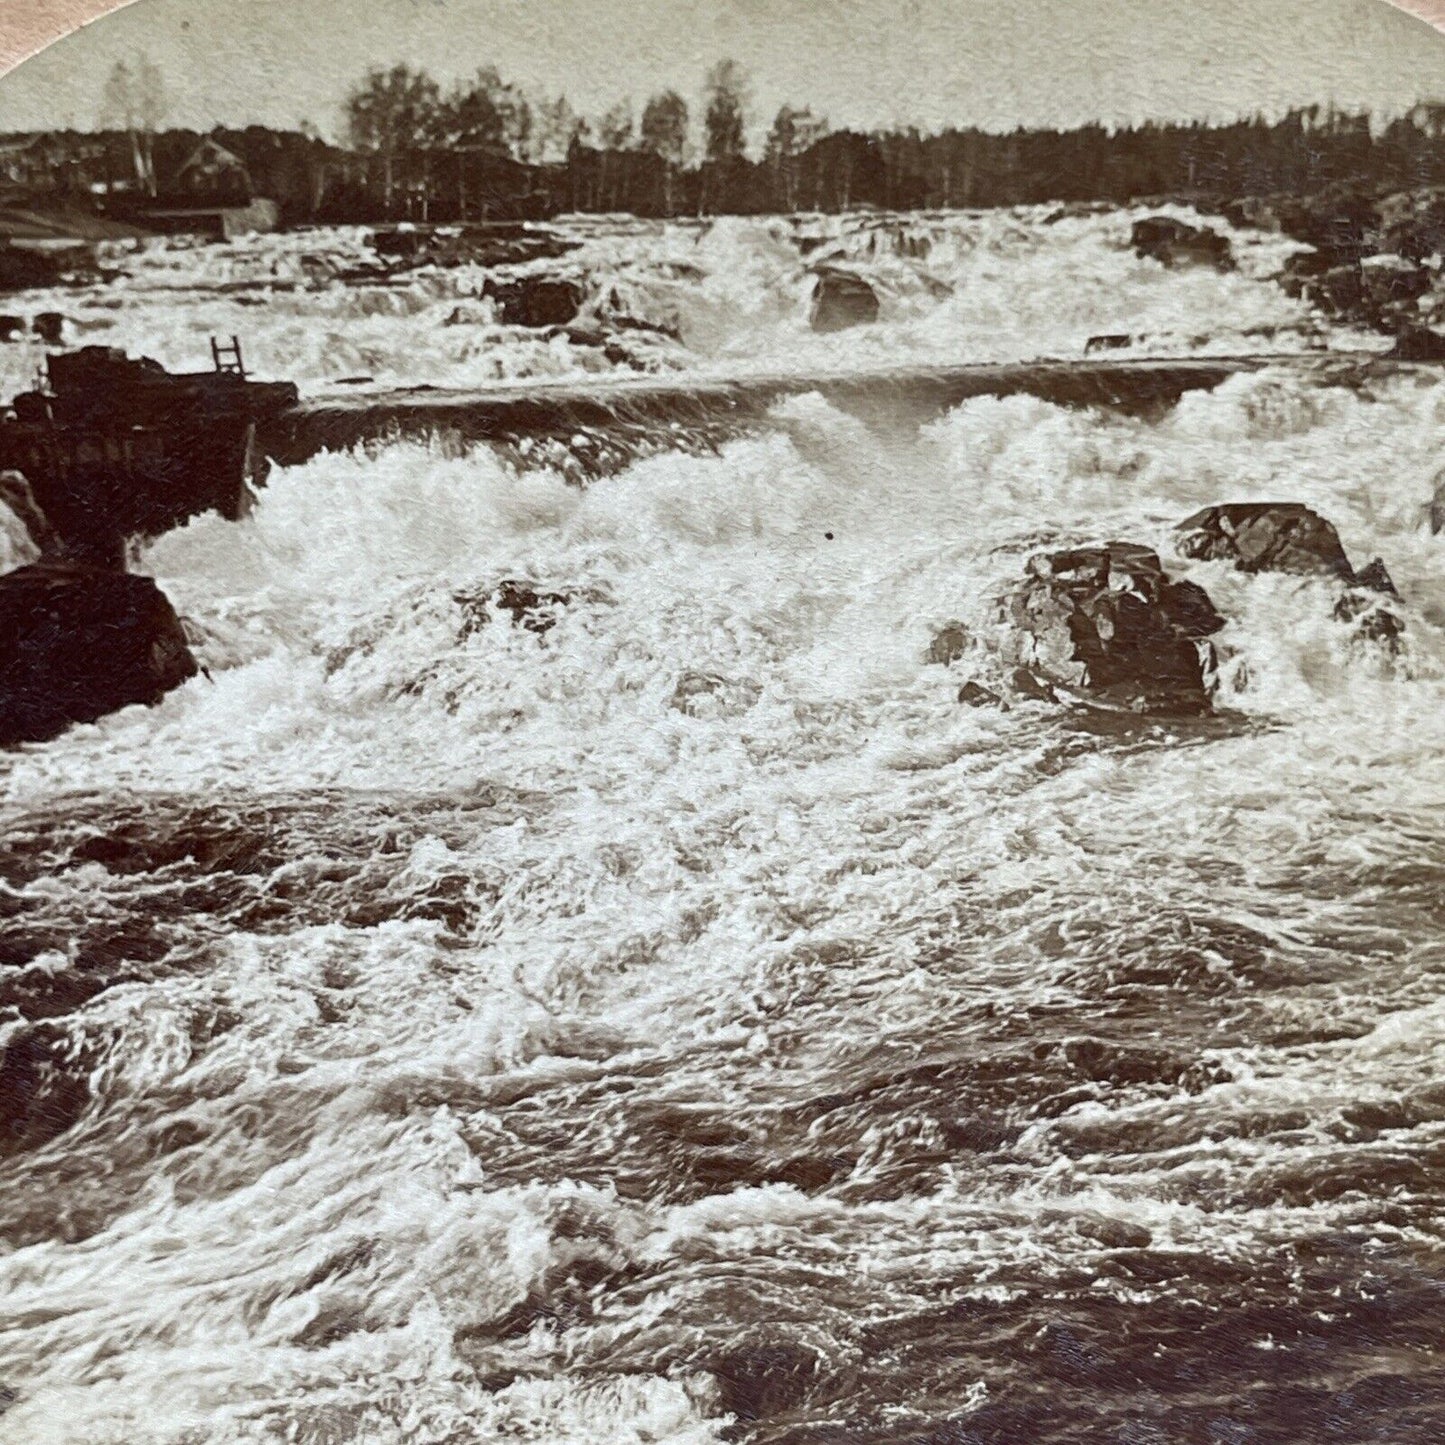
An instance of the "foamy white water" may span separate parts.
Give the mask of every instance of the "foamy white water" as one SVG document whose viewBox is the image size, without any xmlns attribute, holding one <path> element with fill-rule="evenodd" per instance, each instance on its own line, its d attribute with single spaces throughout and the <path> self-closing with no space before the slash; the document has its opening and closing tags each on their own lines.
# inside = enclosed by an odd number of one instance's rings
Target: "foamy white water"
<svg viewBox="0 0 1445 1445">
<path fill-rule="evenodd" d="M 0 1373 L 7 1436 L 30 1442 L 762 1441 L 1324 1439 L 1342 1409 L 1388 1438 L 1426 1439 L 1445 1406 L 1436 1363 L 1442 1181 L 1440 807 L 1445 801 L 1445 583 L 1423 515 L 1437 461 L 1445 387 L 1402 379 L 1363 395 L 1266 373 L 1191 396 L 1158 422 L 1065 411 L 1028 398 L 974 400 L 909 437 L 879 437 L 814 395 L 706 458 L 666 450 L 582 491 L 549 470 L 407 444 L 278 472 L 246 524 L 204 518 L 152 545 L 143 562 L 198 630 L 208 672 L 162 702 L 3 756 L 1 1041 L 12 1076 L 48 1103 L 0 1142 Z M 682 316 L 678 366 L 703 369 L 1077 352 L 1089 333 L 1130 329 L 1172 350 L 1306 344 L 1308 317 L 1267 281 L 1270 242 L 1241 240 L 1241 273 L 1165 272 L 1126 251 L 1127 214 L 1046 223 L 1037 214 L 939 218 L 927 265 L 954 289 L 925 299 L 857 224 L 822 223 L 890 289 L 878 327 L 814 338 L 787 222 L 720 222 L 708 231 L 596 225 L 567 264 L 606 270 Z M 991 676 L 996 596 L 1039 546 L 1115 537 L 1148 543 L 1226 613 L 1223 719 L 1109 728 L 1026 702 L 1005 713 L 959 706 L 960 681 Z M 204 287 L 356 238 L 289 238 L 240 250 L 142 254 L 98 338 L 192 366 L 208 331 L 242 331 L 255 370 L 319 385 L 364 363 L 379 380 L 464 380 L 547 369 L 536 341 L 436 324 L 467 278 L 422 277 L 385 301 L 332 285 L 244 309 Z M 1298 499 L 1332 519 L 1357 563 L 1382 555 L 1406 601 L 1399 657 L 1354 639 L 1323 584 L 1185 562 L 1171 553 L 1172 525 L 1206 503 Z M 516 576 L 573 598 L 543 636 L 461 602 Z M 957 618 L 978 641 L 952 669 L 925 663 L 932 633 Z M 551 351 L 559 373 L 592 365 L 565 342 Z M 663 263 L 702 275 L 654 284 Z"/>
</svg>

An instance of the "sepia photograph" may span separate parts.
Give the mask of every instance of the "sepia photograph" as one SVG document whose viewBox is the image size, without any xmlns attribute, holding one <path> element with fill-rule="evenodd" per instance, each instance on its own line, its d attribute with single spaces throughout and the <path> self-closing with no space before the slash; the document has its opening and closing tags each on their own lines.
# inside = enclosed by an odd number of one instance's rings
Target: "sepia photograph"
<svg viewBox="0 0 1445 1445">
<path fill-rule="evenodd" d="M 16 0 L 0 18 L 0 657 L 0 1442 L 64 1445 L 1440 1445 L 1445 1410 L 1445 33 L 1389 0 L 151 0 L 49 10 Z"/>
</svg>

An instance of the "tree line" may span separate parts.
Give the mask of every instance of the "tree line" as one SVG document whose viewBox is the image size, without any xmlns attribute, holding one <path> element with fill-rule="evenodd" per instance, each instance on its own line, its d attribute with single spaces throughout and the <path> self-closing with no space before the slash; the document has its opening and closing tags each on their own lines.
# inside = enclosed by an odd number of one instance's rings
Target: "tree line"
<svg viewBox="0 0 1445 1445">
<path fill-rule="evenodd" d="M 750 154 L 753 118 L 748 76 L 736 61 L 721 60 L 704 75 L 699 114 L 673 89 L 650 96 L 638 113 L 627 99 L 591 119 L 575 111 L 565 97 L 530 99 L 490 67 L 445 91 L 423 71 L 401 66 L 370 71 L 352 88 L 343 111 L 348 148 L 366 165 L 364 190 L 385 214 L 437 220 L 564 210 L 648 215 L 835 211 L 867 206 L 899 210 L 1097 201 L 1116 203 L 1168 195 L 1224 197 L 1316 191 L 1341 182 L 1402 189 L 1445 183 L 1445 105 L 1423 106 L 1380 127 L 1366 114 L 1312 105 L 1271 120 L 1259 115 L 1227 123 L 1148 123 L 1119 130 L 1093 124 L 1066 130 L 951 128 L 927 135 L 916 128 L 867 132 L 833 126 L 807 106 L 783 104 Z"/>
<path fill-rule="evenodd" d="M 899 210 L 1178 198 L 1203 199 L 1317 191 L 1341 182 L 1387 191 L 1445 184 L 1445 106 L 1423 106 L 1379 126 L 1366 114 L 1316 106 L 1231 121 L 990 131 L 979 128 L 860 130 L 834 127 L 806 106 L 783 104 L 765 129 L 755 127 L 748 77 L 736 62 L 724 59 L 706 73 L 697 110 L 674 89 L 655 93 L 638 109 L 627 99 L 590 118 L 575 110 L 565 96 L 529 96 L 490 67 L 446 89 L 423 70 L 403 65 L 371 70 L 352 87 L 343 107 L 344 145 L 329 144 L 311 126 L 294 133 L 257 126 L 212 133 L 245 163 L 255 193 L 278 199 L 288 222 L 349 222 L 495 220 L 545 217 L 564 212 L 622 212 L 651 217 L 845 210 L 864 207 Z M 159 130 L 161 77 L 141 65 L 118 68 L 105 97 L 106 132 L 48 137 L 32 151 L 27 181 L 31 189 L 93 194 L 97 165 L 112 179 L 129 172 L 141 198 L 161 196 L 200 138 L 194 131 Z"/>
</svg>

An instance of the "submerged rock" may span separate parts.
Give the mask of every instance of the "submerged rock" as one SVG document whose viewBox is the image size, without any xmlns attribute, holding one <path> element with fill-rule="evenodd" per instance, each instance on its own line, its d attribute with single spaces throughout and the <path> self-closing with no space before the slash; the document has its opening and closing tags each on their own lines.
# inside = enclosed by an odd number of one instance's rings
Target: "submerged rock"
<svg viewBox="0 0 1445 1445">
<path fill-rule="evenodd" d="M 680 677 L 669 699 L 669 706 L 687 716 L 697 718 L 713 718 L 734 716 L 748 710 L 757 699 L 760 690 L 755 683 L 730 679 L 714 673 L 687 671 Z"/>
<path fill-rule="evenodd" d="M 879 298 L 869 283 L 855 272 L 831 267 L 819 270 L 812 297 L 810 323 L 813 331 L 832 332 L 877 321 L 880 311 Z"/>
<path fill-rule="evenodd" d="M 466 637 L 487 624 L 495 611 L 509 614 L 513 624 L 543 636 L 555 626 L 560 614 L 573 600 L 573 593 L 544 591 L 528 580 L 504 579 L 488 592 L 475 594 L 456 594 L 454 600 L 462 607 L 464 616 L 462 636 Z"/>
<path fill-rule="evenodd" d="M 75 723 L 91 722 L 131 704 L 152 704 L 198 672 L 180 621 L 168 600 L 150 578 L 79 566 L 42 563 L 23 567 L 0 578 L 0 744 L 46 740 Z"/>
<path fill-rule="evenodd" d="M 1278 571 L 1303 575 L 1324 575 L 1353 583 L 1354 572 L 1334 526 L 1301 503 L 1245 503 L 1207 507 L 1178 524 L 1180 552 L 1198 560 L 1227 560 L 1244 572 Z"/>
<path fill-rule="evenodd" d="M 1027 567 L 1028 581 L 1008 599 L 1008 614 L 1017 626 L 1012 658 L 1033 685 L 1047 697 L 1056 687 L 1078 692 L 1107 705 L 1138 712 L 1195 715 L 1210 712 L 1215 658 L 1213 648 L 1205 639 L 1224 624 L 1201 588 L 1171 580 L 1154 551 L 1125 541 L 1033 556 Z"/>
<path fill-rule="evenodd" d="M 968 633 L 959 623 L 949 623 L 935 635 L 930 644 L 927 661 L 932 665 L 949 665 L 964 655 L 968 641 Z"/>
<path fill-rule="evenodd" d="M 957 699 L 960 703 L 973 707 L 998 706 L 1002 704 L 1002 697 L 992 690 L 974 681 L 969 681 L 958 690 Z"/>
<path fill-rule="evenodd" d="M 1209 229 L 1193 226 L 1166 216 L 1154 216 L 1139 220 L 1132 226 L 1130 244 L 1140 258 L 1156 260 L 1169 267 L 1191 264 L 1208 264 L 1223 270 L 1232 270 L 1235 264 L 1229 238 Z"/>
<path fill-rule="evenodd" d="M 1127 334 L 1100 334 L 1088 338 L 1085 347 L 1085 356 L 1102 351 L 1124 349 L 1133 344 L 1134 338 Z"/>
</svg>

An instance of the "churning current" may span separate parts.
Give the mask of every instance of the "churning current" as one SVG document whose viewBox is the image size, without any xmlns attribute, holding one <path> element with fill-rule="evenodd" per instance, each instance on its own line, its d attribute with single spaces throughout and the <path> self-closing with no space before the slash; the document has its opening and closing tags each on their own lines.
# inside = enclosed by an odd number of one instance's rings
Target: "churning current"
<svg viewBox="0 0 1445 1445">
<path fill-rule="evenodd" d="M 164 700 L 0 757 L 0 1039 L 7 1087 L 27 1101 L 0 1129 L 0 1436 L 37 1445 L 759 1441 L 793 1445 L 1429 1441 L 1445 1432 L 1442 1198 L 1445 1194 L 1445 580 L 1425 518 L 1445 422 L 1445 383 L 1408 376 L 1356 388 L 1313 386 L 1282 370 L 1237 378 L 1149 419 L 982 397 L 900 436 L 803 395 L 713 451 L 653 442 L 585 487 L 554 458 L 398 442 L 277 471 L 244 524 L 201 517 L 140 558 L 188 620 L 207 671 Z M 1127 250 L 1128 213 L 1058 219 L 1037 211 L 917 218 L 928 252 L 865 220 L 828 223 L 884 296 L 877 324 L 826 338 L 807 331 L 807 283 L 785 222 L 582 226 L 568 266 L 666 331 L 636 332 L 644 366 L 705 371 L 1079 353 L 1090 333 L 1130 332 L 1149 353 L 1303 349 L 1314 323 L 1270 281 L 1279 239 L 1237 235 L 1238 272 L 1167 271 Z M 240 333 L 255 373 L 317 388 L 361 374 L 378 385 L 592 374 L 613 363 L 580 343 L 499 326 L 466 273 L 425 273 L 390 289 L 327 279 L 328 258 L 361 251 L 360 232 L 122 255 L 124 280 L 60 303 L 81 337 L 194 368 L 211 333 Z M 950 622 L 987 636 L 998 595 L 1037 549 L 1116 537 L 1157 547 L 1173 572 L 1202 583 L 1226 617 L 1218 719 L 1121 723 L 1024 701 L 1004 711 L 960 706 L 958 670 L 928 663 L 929 639 Z M 1351 634 L 1324 583 L 1179 559 L 1170 529 L 1199 506 L 1252 499 L 1303 501 L 1335 523 L 1352 558 L 1383 557 L 1405 600 L 1398 657 Z M 541 632 L 474 603 L 508 577 L 569 598 Z M 19 521 L 0 515 L 0 553 L 28 556 Z M 5 381 L 21 386 L 35 358 L 14 347 Z"/>
</svg>

